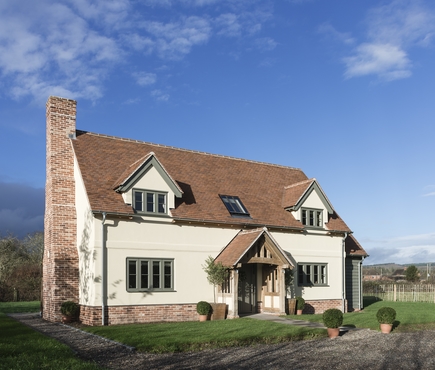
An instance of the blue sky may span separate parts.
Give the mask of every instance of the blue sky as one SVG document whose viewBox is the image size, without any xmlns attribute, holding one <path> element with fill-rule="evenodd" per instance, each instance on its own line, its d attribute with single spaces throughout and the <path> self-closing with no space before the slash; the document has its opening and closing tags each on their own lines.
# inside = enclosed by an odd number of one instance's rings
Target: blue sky
<svg viewBox="0 0 435 370">
<path fill-rule="evenodd" d="M 435 124 L 435 4 L 430 0 L 394 1 L 364 0 L 261 0 L 68 0 L 56 2 L 49 0 L 0 1 L 0 235 L 10 232 L 20 236 L 43 228 L 45 168 L 45 103 L 50 94 L 78 100 L 77 128 L 84 130 L 184 148 L 302 168 L 308 177 L 316 177 L 335 208 L 370 255 L 367 264 L 388 262 L 411 263 L 435 261 L 434 211 L 435 207 Z"/>
</svg>

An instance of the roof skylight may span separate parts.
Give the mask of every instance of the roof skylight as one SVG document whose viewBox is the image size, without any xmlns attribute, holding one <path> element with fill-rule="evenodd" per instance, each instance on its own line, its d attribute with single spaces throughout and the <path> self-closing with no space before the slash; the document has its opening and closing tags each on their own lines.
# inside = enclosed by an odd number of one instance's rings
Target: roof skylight
<svg viewBox="0 0 435 370">
<path fill-rule="evenodd" d="M 239 198 L 240 197 L 234 196 L 220 195 L 220 197 L 231 215 L 242 216 L 250 216 L 249 212 L 247 210 L 244 206 Z"/>
</svg>

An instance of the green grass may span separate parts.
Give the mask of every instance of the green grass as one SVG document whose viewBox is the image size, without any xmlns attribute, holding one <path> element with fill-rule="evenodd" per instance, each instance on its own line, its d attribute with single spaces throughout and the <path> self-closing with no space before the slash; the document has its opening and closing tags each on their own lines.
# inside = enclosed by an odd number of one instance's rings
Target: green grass
<svg viewBox="0 0 435 370">
<path fill-rule="evenodd" d="M 135 347 L 140 351 L 157 353 L 172 352 L 180 352 L 213 348 L 228 347 L 266 343 L 277 343 L 298 340 L 326 337 L 326 331 L 322 329 L 303 328 L 246 318 L 239 319 L 216 321 L 148 324 L 123 325 L 104 327 L 87 327 L 83 330 Z"/>
<path fill-rule="evenodd" d="M 91 370 L 100 369 L 96 365 L 77 359 L 71 349 L 55 340 L 47 337 L 10 318 L 4 313 L 39 312 L 40 308 L 39 302 L 26 302 L 8 303 L 0 302 L 0 369 L 21 369 L 25 370 L 32 369 L 87 369 Z"/>
<path fill-rule="evenodd" d="M 386 306 L 396 309 L 396 320 L 393 327 L 394 332 L 406 332 L 422 330 L 435 330 L 435 306 L 433 303 L 415 302 L 393 302 L 365 300 L 365 309 L 359 312 L 345 313 L 344 315 L 343 326 L 347 326 L 361 328 L 367 328 L 375 330 L 379 330 L 379 324 L 376 318 L 376 314 L 379 308 Z M 286 317 L 316 322 L 322 322 L 322 314 L 316 314 L 314 315 L 305 315 L 299 316 L 291 315 Z"/>
</svg>

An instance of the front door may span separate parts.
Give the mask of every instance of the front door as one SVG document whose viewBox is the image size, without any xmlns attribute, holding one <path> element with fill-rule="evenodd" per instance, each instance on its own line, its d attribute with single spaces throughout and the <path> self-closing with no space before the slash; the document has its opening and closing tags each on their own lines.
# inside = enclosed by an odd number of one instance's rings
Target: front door
<svg viewBox="0 0 435 370">
<path fill-rule="evenodd" d="M 257 313 L 256 304 L 256 276 L 255 272 L 256 266 L 255 264 L 247 264 L 239 269 L 238 278 L 239 278 L 238 285 L 238 310 L 239 314 L 248 313 Z"/>
</svg>

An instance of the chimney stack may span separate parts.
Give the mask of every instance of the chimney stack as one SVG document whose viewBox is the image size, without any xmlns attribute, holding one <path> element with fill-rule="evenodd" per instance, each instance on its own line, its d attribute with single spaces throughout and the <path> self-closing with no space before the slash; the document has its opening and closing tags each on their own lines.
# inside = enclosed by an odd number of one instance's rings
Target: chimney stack
<svg viewBox="0 0 435 370">
<path fill-rule="evenodd" d="M 50 96 L 46 105 L 46 178 L 45 201 L 44 236 L 43 278 L 43 290 L 42 294 L 43 318 L 50 321 L 61 321 L 60 306 L 62 302 L 69 300 L 79 303 L 79 271 L 77 241 L 75 197 L 74 156 L 71 140 L 76 138 L 76 101 L 58 97 Z"/>
</svg>

